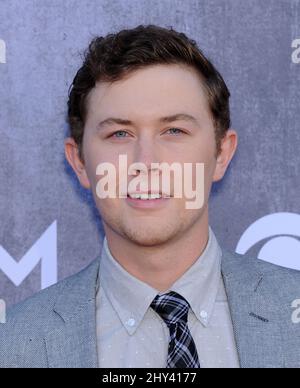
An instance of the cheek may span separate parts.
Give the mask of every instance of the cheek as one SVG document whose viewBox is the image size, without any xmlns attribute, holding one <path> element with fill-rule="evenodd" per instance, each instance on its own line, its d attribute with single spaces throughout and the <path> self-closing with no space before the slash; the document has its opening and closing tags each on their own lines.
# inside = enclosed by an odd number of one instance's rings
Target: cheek
<svg viewBox="0 0 300 388">
<path fill-rule="evenodd" d="M 113 154 L 106 151 L 105 148 L 95 142 L 89 146 L 87 145 L 84 153 L 85 159 L 85 166 L 87 174 L 92 185 L 95 186 L 99 180 L 104 175 L 97 175 L 97 170 L 101 164 L 102 165 L 105 170 L 105 165 L 114 166 L 116 173 L 118 174 L 119 163 L 118 156 Z"/>
<path fill-rule="evenodd" d="M 213 174 L 216 165 L 215 150 L 215 145 L 213 142 L 207 143 L 202 142 L 204 143 L 199 144 L 198 142 L 198 148 L 196 145 L 187 157 L 186 159 L 194 164 L 199 163 L 204 164 L 204 171 L 205 177 L 211 177 Z M 194 166 L 194 170 L 196 169 Z"/>
<path fill-rule="evenodd" d="M 174 159 L 180 158 L 181 161 L 200 162 L 205 163 L 210 161 L 215 156 L 216 148 L 216 143 L 214 135 L 213 129 L 209 128 L 208 129 L 204 129 L 200 131 L 194 136 L 189 139 L 189 141 L 182 145 L 182 148 L 177 150 L 173 154 Z"/>
<path fill-rule="evenodd" d="M 201 142 L 199 146 L 199 154 L 200 162 L 204 163 L 205 165 L 205 173 L 209 175 L 211 174 L 214 169 L 216 161 L 216 144 L 214 136 L 210 135 L 209 133 Z"/>
<path fill-rule="evenodd" d="M 204 164 L 204 170 L 202 176 L 204 173 L 204 188 L 206 196 L 210 189 L 212 182 L 216 166 L 215 149 L 215 143 L 209 139 L 210 141 L 205 143 L 199 144 L 198 148 L 199 152 L 193 155 L 193 163 L 199 163 Z M 194 165 L 193 170 L 193 187 L 196 188 L 196 180 L 200 180 L 200 176 L 196 174 L 196 168 Z"/>
</svg>

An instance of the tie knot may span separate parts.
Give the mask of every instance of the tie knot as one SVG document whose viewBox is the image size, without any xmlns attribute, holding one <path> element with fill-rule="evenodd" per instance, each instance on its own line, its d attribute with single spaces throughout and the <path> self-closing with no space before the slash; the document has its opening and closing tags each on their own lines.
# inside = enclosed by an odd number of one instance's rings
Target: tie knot
<svg viewBox="0 0 300 388">
<path fill-rule="evenodd" d="M 182 322 L 187 323 L 188 317 L 188 312 L 190 306 L 186 299 L 177 293 L 172 291 L 162 295 L 157 295 L 151 303 L 151 307 L 158 313 L 168 326 L 175 323 L 179 321 L 184 321 Z"/>
</svg>

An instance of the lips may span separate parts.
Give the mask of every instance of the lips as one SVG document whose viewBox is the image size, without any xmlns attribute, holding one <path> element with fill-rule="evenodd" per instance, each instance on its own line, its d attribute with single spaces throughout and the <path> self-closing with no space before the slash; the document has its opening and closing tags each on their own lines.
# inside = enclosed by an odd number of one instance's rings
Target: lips
<svg viewBox="0 0 300 388">
<path fill-rule="evenodd" d="M 129 205 L 134 208 L 141 209 L 157 209 L 161 208 L 167 204 L 170 200 L 170 196 L 166 197 L 164 197 L 161 195 L 157 194 L 157 198 L 155 199 L 151 199 L 151 197 L 149 197 L 147 193 L 142 194 L 140 193 L 134 193 L 140 197 L 136 198 L 133 198 L 134 194 L 132 192 L 130 197 L 129 194 L 126 200 L 128 205 Z M 142 199 L 142 195 L 144 195 L 148 198 L 150 199 Z"/>
<path fill-rule="evenodd" d="M 165 193 L 159 192 L 153 192 L 149 191 L 147 192 L 136 192 L 128 193 L 128 197 L 132 199 L 141 200 L 155 200 L 168 198 L 172 197 L 170 195 Z"/>
</svg>

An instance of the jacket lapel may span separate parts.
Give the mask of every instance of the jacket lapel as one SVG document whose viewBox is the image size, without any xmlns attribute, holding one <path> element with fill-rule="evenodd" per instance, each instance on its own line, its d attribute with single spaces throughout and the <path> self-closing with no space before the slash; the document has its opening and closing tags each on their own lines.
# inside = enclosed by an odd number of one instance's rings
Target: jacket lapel
<svg viewBox="0 0 300 388">
<path fill-rule="evenodd" d="M 236 343 L 241 367 L 246 368 L 274 367 L 281 368 L 285 366 L 282 347 L 284 343 L 280 325 L 276 311 L 279 307 L 269 302 L 270 298 L 266 276 L 257 269 L 255 259 L 251 259 L 223 250 L 222 265 L 222 273 L 231 313 Z M 59 297 L 54 306 L 55 321 L 55 329 L 49 330 L 44 338 L 47 354 L 49 367 L 70 368 L 98 368 L 96 328 L 96 292 L 98 284 L 98 276 L 100 259 L 99 257 L 77 275 L 70 278 L 66 283 Z"/>
<path fill-rule="evenodd" d="M 268 291 L 267 282 L 264 275 L 257 270 L 255 259 L 250 259 L 245 256 L 235 255 L 223 249 L 222 266 L 222 273 L 232 318 L 237 348 L 240 361 L 241 368 L 282 368 L 284 364 L 282 345 L 282 337 L 280 324 L 276 315 L 276 306 L 269 302 L 271 299 Z"/>
<path fill-rule="evenodd" d="M 100 258 L 97 258 L 92 264 L 78 274 L 70 278 L 63 289 L 54 307 L 54 312 L 58 321 L 54 330 L 49 331 L 44 339 L 46 345 L 49 367 L 54 368 L 98 368 L 96 329 L 96 295 L 98 274 Z"/>
</svg>

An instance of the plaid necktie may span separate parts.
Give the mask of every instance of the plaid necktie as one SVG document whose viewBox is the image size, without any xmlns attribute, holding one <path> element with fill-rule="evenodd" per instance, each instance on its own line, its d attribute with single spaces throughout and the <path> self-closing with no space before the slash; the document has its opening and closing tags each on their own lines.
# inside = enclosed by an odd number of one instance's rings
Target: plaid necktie
<svg viewBox="0 0 300 388">
<path fill-rule="evenodd" d="M 187 324 L 188 318 L 188 313 L 190 306 L 186 299 L 177 293 L 172 291 L 162 295 L 157 295 L 152 302 L 151 306 L 161 317 L 167 325 L 170 331 L 170 336 L 168 352 L 167 368 L 200 368 L 200 366 L 196 346 L 193 339 Z"/>
</svg>

